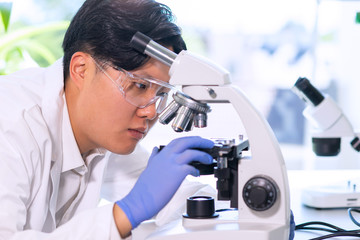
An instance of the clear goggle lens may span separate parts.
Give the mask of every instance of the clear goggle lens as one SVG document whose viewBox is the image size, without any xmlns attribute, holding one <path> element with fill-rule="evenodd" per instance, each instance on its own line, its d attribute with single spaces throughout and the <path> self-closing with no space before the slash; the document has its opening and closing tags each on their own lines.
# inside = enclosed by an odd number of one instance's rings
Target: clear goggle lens
<svg viewBox="0 0 360 240">
<path fill-rule="evenodd" d="M 166 82 L 157 79 L 140 77 L 140 76 L 131 73 L 121 68 L 113 67 L 116 71 L 112 71 L 109 73 L 105 70 L 95 61 L 96 64 L 101 71 L 115 84 L 122 94 L 126 100 L 126 101 L 139 108 L 144 108 L 150 105 L 155 104 L 156 108 L 156 112 L 159 113 L 163 111 L 167 105 L 170 92 L 176 90 L 174 86 Z"/>
</svg>

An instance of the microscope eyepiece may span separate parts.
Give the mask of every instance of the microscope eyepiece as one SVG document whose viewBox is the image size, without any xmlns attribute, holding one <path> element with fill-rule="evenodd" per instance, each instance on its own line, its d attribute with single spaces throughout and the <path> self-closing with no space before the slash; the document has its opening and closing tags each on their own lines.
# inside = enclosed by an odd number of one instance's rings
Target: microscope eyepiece
<svg viewBox="0 0 360 240">
<path fill-rule="evenodd" d="M 178 55 L 165 47 L 152 40 L 152 39 L 140 32 L 136 32 L 133 36 L 130 42 L 130 44 L 133 48 L 141 53 L 145 54 L 158 60 L 170 67 Z"/>
<path fill-rule="evenodd" d="M 130 44 L 133 48 L 141 53 L 145 53 L 146 48 L 149 43 L 151 40 L 152 39 L 145 35 L 140 32 L 136 32 L 133 36 L 130 42 Z"/>
<path fill-rule="evenodd" d="M 320 104 L 324 99 L 324 97 L 310 82 L 307 78 L 300 77 L 296 82 L 293 88 L 294 92 L 301 98 L 306 102 L 310 103 L 314 106 L 316 106 Z"/>
</svg>

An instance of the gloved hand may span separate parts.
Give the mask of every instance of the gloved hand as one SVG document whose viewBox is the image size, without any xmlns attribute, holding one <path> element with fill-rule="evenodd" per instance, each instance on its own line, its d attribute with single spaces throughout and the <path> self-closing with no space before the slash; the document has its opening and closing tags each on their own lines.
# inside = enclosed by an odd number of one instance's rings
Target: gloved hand
<svg viewBox="0 0 360 240">
<path fill-rule="evenodd" d="M 147 167 L 142 173 L 133 188 L 128 195 L 115 203 L 124 211 L 132 225 L 133 230 L 143 221 L 149 219 L 159 212 L 170 200 L 188 174 L 195 176 L 199 176 L 199 170 L 187 164 L 193 161 L 197 161 L 206 164 L 212 163 L 212 157 L 208 154 L 202 151 L 196 150 L 193 148 L 211 148 L 215 145 L 212 141 L 198 137 L 182 137 L 174 140 L 165 147 L 159 153 L 159 149 L 155 147 L 149 159 Z"/>
</svg>

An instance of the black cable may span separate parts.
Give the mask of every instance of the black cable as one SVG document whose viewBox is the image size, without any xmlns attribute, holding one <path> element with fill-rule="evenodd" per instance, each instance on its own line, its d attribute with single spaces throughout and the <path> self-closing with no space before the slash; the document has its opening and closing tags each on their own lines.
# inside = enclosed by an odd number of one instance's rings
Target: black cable
<svg viewBox="0 0 360 240">
<path fill-rule="evenodd" d="M 304 227 L 300 229 L 295 229 L 298 230 L 311 230 L 320 231 L 324 231 L 332 233 L 335 233 L 339 231 L 327 229 L 318 227 Z"/>
<path fill-rule="evenodd" d="M 353 222 L 355 224 L 358 226 L 360 226 L 360 223 L 353 217 L 352 212 L 355 212 L 360 213 L 360 209 L 358 208 L 350 208 L 349 207 L 348 212 L 350 218 Z"/>
<path fill-rule="evenodd" d="M 303 228 L 306 227 L 310 225 L 322 225 L 333 229 L 335 230 L 324 229 L 326 228 L 321 228 L 321 230 L 333 232 L 342 231 L 347 231 L 344 229 L 340 228 L 336 226 L 325 222 L 319 221 L 310 221 L 312 222 L 307 222 L 302 224 L 296 225 L 295 230 L 305 229 Z"/>
<path fill-rule="evenodd" d="M 310 239 L 308 240 L 321 240 L 330 238 L 341 237 L 356 237 L 360 238 L 360 234 L 359 233 L 347 232 L 338 232 L 340 233 L 335 233 L 322 236 Z"/>
<path fill-rule="evenodd" d="M 296 225 L 295 230 L 310 230 L 323 231 L 330 232 L 330 234 L 325 235 L 318 237 L 310 239 L 311 240 L 319 240 L 338 237 L 356 237 L 360 238 L 360 229 L 352 230 L 346 230 L 344 229 L 328 223 L 319 221 L 310 221 L 312 222 L 308 222 Z M 355 225 L 360 226 L 360 223 L 353 217 L 352 212 L 355 212 L 360 213 L 360 208 L 349 208 L 348 211 L 349 216 Z M 313 225 L 318 225 L 323 226 L 325 227 L 313 227 Z"/>
</svg>

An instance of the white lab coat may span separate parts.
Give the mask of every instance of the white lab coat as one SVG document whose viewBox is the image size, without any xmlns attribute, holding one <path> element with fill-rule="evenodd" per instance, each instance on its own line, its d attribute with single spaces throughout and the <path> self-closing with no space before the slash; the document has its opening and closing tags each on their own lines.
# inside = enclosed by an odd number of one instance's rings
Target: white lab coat
<svg viewBox="0 0 360 240">
<path fill-rule="evenodd" d="M 55 215 L 59 189 L 59 182 L 63 159 L 62 129 L 64 101 L 63 94 L 63 71 L 61 59 L 51 67 L 44 69 L 35 68 L 22 71 L 15 74 L 0 78 L 0 206 L 0 239 L 112 239 L 120 238 L 115 228 L 112 213 L 112 204 L 97 209 L 101 182 L 90 182 L 87 187 L 99 190 L 84 195 L 75 217 L 61 227 L 57 229 Z M 103 174 L 106 162 L 103 162 L 102 171 L 97 171 L 96 174 Z M 93 176 L 99 179 L 101 176 Z"/>
<path fill-rule="evenodd" d="M 88 182 L 86 186 L 88 190 L 67 222 L 57 227 L 55 216 L 59 190 L 59 184 L 63 161 L 65 157 L 63 144 L 63 112 L 64 108 L 63 87 L 63 69 L 60 59 L 53 66 L 43 69 L 36 68 L 21 71 L 15 74 L 0 77 L 0 223 L 0 239 L 120 239 L 114 223 L 112 212 L 113 204 L 111 203 L 101 207 L 97 207 L 103 175 L 109 158 L 110 159 L 109 170 L 106 175 L 103 193 L 108 200 L 115 201 L 124 196 L 132 187 L 141 171 L 145 167 L 147 158 L 143 158 L 141 150 L 129 156 L 122 156 L 114 154 L 108 154 L 91 177 L 98 180 Z M 163 224 L 177 216 L 184 208 L 184 199 L 188 196 L 200 191 L 205 188 L 207 192 L 214 194 L 213 190 L 204 185 L 191 183 L 184 191 L 179 191 L 169 205 L 163 209 L 157 220 L 159 225 Z M 133 163 L 128 158 L 139 159 L 143 160 Z"/>
</svg>

